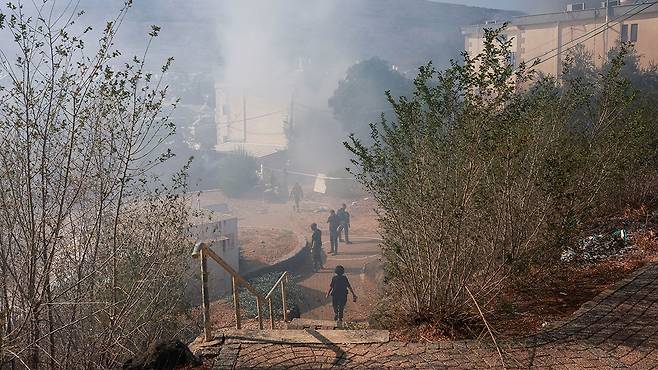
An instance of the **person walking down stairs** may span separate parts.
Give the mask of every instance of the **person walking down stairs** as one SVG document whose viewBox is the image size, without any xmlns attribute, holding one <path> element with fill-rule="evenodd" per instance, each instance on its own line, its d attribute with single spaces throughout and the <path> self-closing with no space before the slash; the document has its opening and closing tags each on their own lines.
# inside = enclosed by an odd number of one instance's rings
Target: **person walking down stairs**
<svg viewBox="0 0 658 370">
<path fill-rule="evenodd" d="M 348 290 L 352 293 L 353 301 L 356 303 L 357 297 L 352 288 L 348 278 L 344 275 L 345 271 L 344 267 L 341 265 L 337 265 L 335 269 L 335 275 L 332 279 L 326 297 L 332 296 L 332 304 L 335 315 L 334 318 L 335 321 L 342 322 L 345 307 L 347 302 Z"/>
</svg>

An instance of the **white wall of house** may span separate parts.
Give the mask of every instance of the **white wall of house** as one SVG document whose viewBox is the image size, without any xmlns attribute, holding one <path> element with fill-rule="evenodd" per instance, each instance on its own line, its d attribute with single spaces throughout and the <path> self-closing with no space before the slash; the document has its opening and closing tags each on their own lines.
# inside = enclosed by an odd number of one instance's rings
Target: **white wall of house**
<svg viewBox="0 0 658 370">
<path fill-rule="evenodd" d="M 220 220 L 202 224 L 193 225 L 190 229 L 191 236 L 198 241 L 206 241 L 211 243 L 210 248 L 218 255 L 233 267 L 233 269 L 239 272 L 239 267 L 240 249 L 238 241 L 238 221 L 236 217 L 227 217 Z M 210 294 L 210 300 L 213 301 L 226 295 L 231 293 L 231 276 L 214 261 L 208 258 L 208 282 Z M 200 275 L 200 259 L 194 259 L 190 257 L 190 267 L 194 273 L 194 277 L 188 288 L 189 297 L 192 304 L 199 304 L 201 300 Z"/>
</svg>

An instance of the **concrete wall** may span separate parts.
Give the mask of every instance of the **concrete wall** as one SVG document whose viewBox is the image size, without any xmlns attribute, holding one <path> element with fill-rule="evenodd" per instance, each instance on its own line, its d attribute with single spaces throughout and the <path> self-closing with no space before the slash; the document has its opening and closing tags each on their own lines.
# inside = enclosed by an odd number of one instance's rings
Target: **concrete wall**
<svg viewBox="0 0 658 370">
<path fill-rule="evenodd" d="M 240 250 L 238 242 L 238 223 L 237 218 L 233 217 L 213 222 L 191 226 L 190 233 L 195 240 L 206 241 L 216 241 L 210 247 L 212 250 L 239 272 L 239 264 Z M 212 260 L 208 259 L 208 279 L 211 302 L 231 292 L 231 276 L 216 263 Z M 191 304 L 199 304 L 201 300 L 200 275 L 200 260 L 196 259 L 190 258 L 190 267 L 194 273 L 194 278 L 188 288 L 189 298 Z"/>
<path fill-rule="evenodd" d="M 623 23 L 629 26 L 629 40 L 631 24 L 638 24 L 638 38 L 634 45 L 640 57 L 641 66 L 646 67 L 658 61 L 658 49 L 655 41 L 658 37 L 658 3 L 643 12 L 626 19 L 627 15 L 636 13 L 635 5 L 611 8 L 607 47 L 603 30 L 605 23 L 605 9 L 595 9 L 586 11 L 526 16 L 513 19 L 505 33 L 516 40 L 516 44 L 513 43 L 512 49 L 516 54 L 515 60 L 517 64 L 522 61 L 530 62 L 538 58 L 544 61 L 535 69 L 545 74 L 559 76 L 569 49 L 578 44 L 582 44 L 591 55 L 595 65 L 600 66 L 604 62 L 608 51 L 616 46 L 620 40 L 620 32 Z M 482 27 L 468 27 L 463 30 L 466 50 L 473 55 L 483 51 Z M 488 27 L 494 29 L 494 25 Z"/>
<path fill-rule="evenodd" d="M 287 147 L 287 140 L 284 129 L 284 122 L 289 115 L 290 97 L 284 93 L 279 96 L 265 96 L 254 89 L 246 89 L 232 88 L 217 84 L 216 89 L 216 113 L 215 120 L 217 124 L 217 151 L 230 151 L 235 149 L 237 143 L 255 156 L 267 155 Z M 246 143 L 243 143 L 244 133 L 243 117 L 246 111 L 246 127 Z"/>
<path fill-rule="evenodd" d="M 243 276 L 247 279 L 250 279 L 270 273 L 287 271 L 291 272 L 304 270 L 304 266 L 311 266 L 312 264 L 310 249 L 306 240 L 303 236 L 298 236 L 297 241 L 297 245 L 295 249 L 274 263 L 272 264 L 250 272 Z"/>
</svg>

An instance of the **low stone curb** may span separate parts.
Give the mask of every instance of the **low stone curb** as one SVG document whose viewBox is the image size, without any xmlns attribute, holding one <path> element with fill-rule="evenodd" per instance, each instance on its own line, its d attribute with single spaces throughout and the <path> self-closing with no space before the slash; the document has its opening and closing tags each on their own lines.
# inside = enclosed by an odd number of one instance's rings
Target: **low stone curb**
<svg viewBox="0 0 658 370">
<path fill-rule="evenodd" d="M 246 279 L 250 279 L 267 274 L 277 272 L 282 272 L 287 270 L 291 270 L 292 266 L 304 263 L 310 256 L 308 249 L 306 246 L 307 241 L 304 237 L 298 235 L 298 244 L 295 249 L 279 259 L 271 265 L 265 266 L 247 273 L 243 277 Z"/>
</svg>

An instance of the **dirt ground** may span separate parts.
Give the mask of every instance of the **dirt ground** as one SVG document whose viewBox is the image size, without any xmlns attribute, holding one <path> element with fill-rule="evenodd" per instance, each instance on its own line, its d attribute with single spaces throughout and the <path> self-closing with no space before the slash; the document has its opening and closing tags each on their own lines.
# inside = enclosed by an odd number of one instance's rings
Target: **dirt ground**
<svg viewBox="0 0 658 370">
<path fill-rule="evenodd" d="M 382 266 L 377 240 L 378 236 L 375 204 L 372 199 L 356 199 L 344 200 L 311 193 L 303 202 L 301 213 L 294 212 L 290 203 L 270 204 L 255 200 L 234 200 L 225 198 L 220 193 L 214 192 L 201 196 L 201 204 L 209 205 L 226 202 L 239 219 L 239 227 L 245 230 L 243 237 L 248 250 L 244 255 L 250 260 L 265 263 L 290 250 L 284 230 L 290 230 L 292 235 L 310 237 L 309 224 L 315 222 L 326 231 L 326 219 L 330 208 L 337 209 L 343 202 L 347 204 L 352 217 L 351 235 L 362 244 L 342 246 L 344 253 L 327 261 L 330 267 L 338 263 L 347 264 L 350 277 L 360 289 L 359 302 L 348 305 L 349 317 L 358 322 L 366 322 L 379 296 L 378 282 L 373 280 L 372 276 L 381 276 L 381 271 L 366 271 L 366 266 Z M 658 244 L 654 228 L 647 229 L 632 251 L 620 256 L 592 263 L 569 263 L 547 271 L 538 269 L 532 271 L 521 279 L 510 281 L 494 311 L 487 315 L 490 324 L 499 337 L 510 337 L 535 333 L 548 323 L 566 319 L 582 305 L 613 284 L 647 263 L 658 260 Z M 302 287 L 309 292 L 302 317 L 330 319 L 331 313 L 330 303 L 324 298 L 324 291 L 332 274 L 330 269 L 312 275 L 302 268 L 306 275 L 301 278 Z M 401 328 L 392 332 L 392 338 L 409 341 L 442 341 L 474 335 L 474 333 L 450 332 L 431 323 L 409 328 Z M 231 302 L 214 302 L 213 307 L 216 327 L 229 327 L 234 325 L 233 310 Z M 276 240 L 265 256 L 258 254 L 264 238 Z M 244 327 L 257 327 L 257 320 L 244 320 Z M 261 230 L 260 236 L 249 236 L 249 230 Z M 324 231 L 325 245 L 328 250 L 328 234 Z"/>
<path fill-rule="evenodd" d="M 242 273 L 261 266 L 265 263 L 271 263 L 296 247 L 300 236 L 310 240 L 310 224 L 316 222 L 323 233 L 325 253 L 329 251 L 329 241 L 326 221 L 331 209 L 338 209 L 342 203 L 346 203 L 351 216 L 350 236 L 354 244 L 341 244 L 339 256 L 326 256 L 325 269 L 318 273 L 310 272 L 310 266 L 300 266 L 294 272 L 298 277 L 300 287 L 306 297 L 300 305 L 303 318 L 332 319 L 333 315 L 330 300 L 324 297 L 336 264 L 344 265 L 359 297 L 358 302 L 350 302 L 346 313 L 352 321 L 365 322 L 378 299 L 377 283 L 371 280 L 373 276 L 382 276 L 371 270 L 381 268 L 378 262 L 379 252 L 376 214 L 374 210 L 375 202 L 369 198 L 341 199 L 311 192 L 310 189 L 305 189 L 306 198 L 301 202 L 301 212 L 294 211 L 291 203 L 267 203 L 259 199 L 231 199 L 216 191 L 201 194 L 198 200 L 194 199 L 193 206 L 208 209 L 219 209 L 238 217 L 238 226 L 241 231 L 239 236 L 242 247 L 243 262 L 240 269 Z M 232 304 L 223 301 L 213 303 L 214 326 L 223 327 L 235 325 Z M 255 320 L 251 322 L 245 322 L 245 327 L 257 325 Z"/>
<path fill-rule="evenodd" d="M 535 269 L 522 279 L 515 280 L 504 294 L 493 318 L 494 326 L 502 336 L 514 336 L 537 332 L 547 323 L 566 319 L 583 304 L 646 264 L 658 261 L 658 239 L 653 228 L 636 234 L 633 242 L 635 248 L 626 254 L 591 263 L 570 263 L 548 270 Z"/>
<path fill-rule="evenodd" d="M 599 232 L 606 228 L 606 223 L 629 224 L 635 231 L 630 241 L 635 246 L 630 252 L 595 262 L 575 262 L 562 264 L 549 269 L 535 268 L 517 279 L 510 280 L 502 294 L 496 307 L 487 315 L 487 319 L 494 333 L 501 338 L 507 338 L 532 334 L 536 333 L 548 324 L 567 319 L 584 304 L 646 264 L 658 261 L 658 236 L 656 232 L 658 224 L 658 213 L 654 213 L 653 222 L 643 214 L 632 211 L 628 211 L 617 219 L 600 221 L 598 225 L 592 228 L 592 232 Z M 473 328 L 476 332 L 469 332 L 462 330 L 451 331 L 439 325 L 425 324 L 409 328 L 401 328 L 392 333 L 393 337 L 400 340 L 418 342 L 429 341 L 434 342 L 468 338 L 479 335 L 487 335 L 482 324 L 478 321 Z"/>
<path fill-rule="evenodd" d="M 240 273 L 245 274 L 255 270 L 262 266 L 271 265 L 294 250 L 297 246 L 298 242 L 296 236 L 292 231 L 273 228 L 240 227 L 239 229 L 240 261 Z"/>
</svg>

